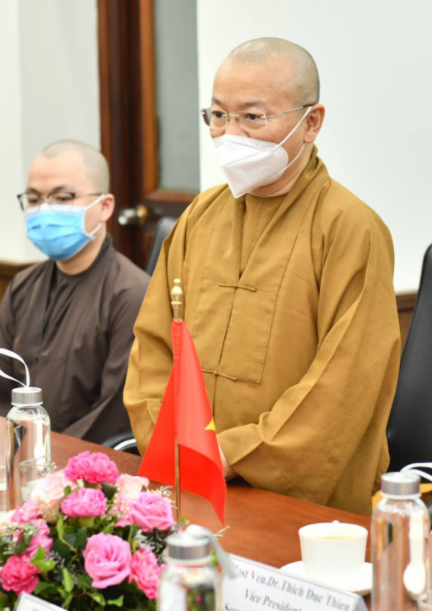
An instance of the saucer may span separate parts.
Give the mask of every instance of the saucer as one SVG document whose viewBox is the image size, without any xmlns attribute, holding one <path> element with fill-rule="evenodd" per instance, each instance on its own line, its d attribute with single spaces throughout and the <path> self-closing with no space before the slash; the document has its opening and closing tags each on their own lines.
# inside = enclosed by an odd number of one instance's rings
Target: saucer
<svg viewBox="0 0 432 611">
<path fill-rule="evenodd" d="M 372 589 L 372 563 L 364 563 L 359 569 L 358 573 L 355 578 L 349 581 L 342 579 L 337 582 L 327 583 L 324 581 L 313 580 L 315 583 L 364 596 L 370 593 Z M 310 580 L 310 578 L 306 576 L 303 563 L 301 560 L 281 567 L 281 571 L 288 574 Z"/>
</svg>

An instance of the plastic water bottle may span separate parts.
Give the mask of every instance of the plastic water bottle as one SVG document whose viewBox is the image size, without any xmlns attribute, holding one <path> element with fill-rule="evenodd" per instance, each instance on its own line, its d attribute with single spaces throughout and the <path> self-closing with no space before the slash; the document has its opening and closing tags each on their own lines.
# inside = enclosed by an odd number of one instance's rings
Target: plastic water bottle
<svg viewBox="0 0 432 611">
<path fill-rule="evenodd" d="M 42 389 L 24 386 L 12 390 L 12 408 L 6 416 L 5 433 L 6 476 L 7 486 L 8 510 L 13 509 L 22 504 L 19 466 L 22 461 L 39 458 L 46 458 L 48 462 L 51 456 L 50 441 L 50 418 L 42 403 Z"/>
<path fill-rule="evenodd" d="M 157 607 L 158 611 L 186 611 L 198 609 L 202 611 L 217 611 L 221 610 L 220 577 L 218 572 L 212 564 L 210 541 L 206 536 L 199 538 L 191 537 L 187 531 L 170 535 L 167 539 L 167 548 L 165 560 L 167 566 L 161 577 L 159 583 Z"/>
<path fill-rule="evenodd" d="M 418 476 L 407 472 L 404 473 L 387 473 L 382 476 L 382 499 L 375 508 L 372 518 L 372 550 L 373 572 L 372 611 L 406 611 L 417 608 L 415 600 L 429 588 L 428 580 L 427 543 L 431 526 L 428 511 L 420 497 L 420 480 Z"/>
</svg>

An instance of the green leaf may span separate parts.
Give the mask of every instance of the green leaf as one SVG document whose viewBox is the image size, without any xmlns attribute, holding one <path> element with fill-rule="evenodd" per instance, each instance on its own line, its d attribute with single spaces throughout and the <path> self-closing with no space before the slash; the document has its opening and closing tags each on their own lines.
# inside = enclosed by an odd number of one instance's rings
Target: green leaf
<svg viewBox="0 0 432 611">
<path fill-rule="evenodd" d="M 101 592 L 95 591 L 88 591 L 86 594 L 94 600 L 99 604 L 104 607 L 106 603 L 105 599 Z"/>
<path fill-rule="evenodd" d="M 88 574 L 82 574 L 78 573 L 76 576 L 79 585 L 83 590 L 87 590 L 91 588 L 92 586 L 92 580 Z"/>
<path fill-rule="evenodd" d="M 62 583 L 65 590 L 68 593 L 72 592 L 72 591 L 74 587 L 74 582 L 71 574 L 67 568 L 63 566 L 62 570 L 63 578 Z"/>
<path fill-rule="evenodd" d="M 68 609 L 73 599 L 73 594 L 69 594 L 65 601 L 63 602 L 62 606 L 64 609 Z"/>
<path fill-rule="evenodd" d="M 42 560 L 45 558 L 45 554 L 44 550 L 40 545 L 37 550 L 36 554 L 33 560 L 40 561 L 38 560 Z"/>
<path fill-rule="evenodd" d="M 64 495 L 65 497 L 71 494 L 72 492 L 71 486 L 66 486 L 64 489 Z"/>
<path fill-rule="evenodd" d="M 53 550 L 60 554 L 61 558 L 67 558 L 71 553 L 70 547 L 63 543 L 58 539 L 56 539 L 53 546 Z"/>
<path fill-rule="evenodd" d="M 86 547 L 87 541 L 87 529 L 85 528 L 80 528 L 76 533 L 75 541 L 75 545 L 78 550 L 82 550 Z"/>
<path fill-rule="evenodd" d="M 54 560 L 48 559 L 46 560 L 34 560 L 33 559 L 32 564 L 36 567 L 43 573 L 47 573 L 56 567 L 56 563 Z"/>
<path fill-rule="evenodd" d="M 21 543 L 17 545 L 16 550 L 16 554 L 20 554 L 21 553 L 27 549 L 31 540 L 33 536 L 33 533 L 25 533 L 23 537 Z"/>
<path fill-rule="evenodd" d="M 59 593 L 58 592 L 58 587 L 52 583 L 43 582 L 39 582 L 35 589 L 34 594 L 38 596 L 43 594 L 47 596 L 51 595 Z"/>
<path fill-rule="evenodd" d="M 119 598 L 111 600 L 108 600 L 107 603 L 109 605 L 121 607 L 123 607 L 123 603 L 124 597 L 122 594 Z"/>
<path fill-rule="evenodd" d="M 117 491 L 117 487 L 106 483 L 102 483 L 102 490 L 105 496 L 108 500 L 111 500 Z"/>
</svg>

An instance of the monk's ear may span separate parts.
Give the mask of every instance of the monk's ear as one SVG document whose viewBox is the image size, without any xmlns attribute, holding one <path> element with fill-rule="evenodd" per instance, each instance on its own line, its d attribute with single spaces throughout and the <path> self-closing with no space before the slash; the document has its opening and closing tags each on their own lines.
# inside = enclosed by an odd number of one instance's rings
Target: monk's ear
<svg viewBox="0 0 432 611">
<path fill-rule="evenodd" d="M 308 144 L 314 142 L 320 131 L 324 120 L 325 112 L 325 107 L 321 104 L 316 104 L 305 119 L 306 123 L 306 128 L 304 134 L 304 142 Z"/>
<path fill-rule="evenodd" d="M 111 194 L 105 194 L 102 200 L 102 204 L 101 221 L 106 222 L 112 215 L 114 211 L 115 203 L 115 197 Z"/>
</svg>

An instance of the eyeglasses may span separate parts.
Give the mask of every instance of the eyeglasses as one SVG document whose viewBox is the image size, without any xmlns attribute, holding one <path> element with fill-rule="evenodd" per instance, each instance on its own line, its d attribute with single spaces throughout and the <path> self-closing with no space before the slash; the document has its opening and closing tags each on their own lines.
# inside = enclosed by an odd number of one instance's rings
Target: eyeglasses
<svg viewBox="0 0 432 611">
<path fill-rule="evenodd" d="M 271 115 L 253 113 L 245 111 L 237 114 L 227 113 L 221 110 L 209 107 L 201 110 L 200 112 L 206 125 L 211 129 L 224 130 L 231 117 L 236 119 L 240 126 L 248 130 L 256 130 L 266 125 L 268 120 L 293 112 L 314 106 L 314 104 L 307 104 L 300 107 L 292 109 Z"/>
<path fill-rule="evenodd" d="M 18 200 L 23 211 L 29 208 L 33 209 L 37 206 L 40 206 L 45 199 L 47 204 L 64 205 L 72 205 L 75 200 L 81 197 L 88 196 L 100 196 L 104 194 L 100 193 L 93 193 L 79 194 L 71 192 L 61 191 L 57 191 L 46 195 L 48 196 L 41 195 L 34 192 L 28 192 L 17 195 Z"/>
</svg>

